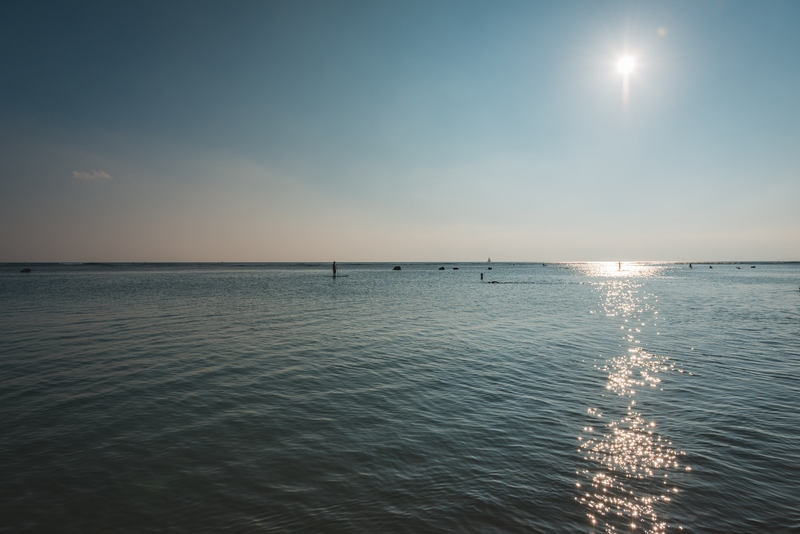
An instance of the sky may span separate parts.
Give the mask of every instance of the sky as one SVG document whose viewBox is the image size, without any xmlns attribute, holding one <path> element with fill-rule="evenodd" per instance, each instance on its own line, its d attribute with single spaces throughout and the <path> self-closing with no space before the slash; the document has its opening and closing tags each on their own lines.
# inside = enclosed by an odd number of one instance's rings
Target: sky
<svg viewBox="0 0 800 534">
<path fill-rule="evenodd" d="M 682 261 L 800 260 L 800 1 L 539 2 L 352 1 L 288 2 L 44 2 L 19 0 L 0 4 L 0 261 L 340 261 L 602 261 L 669 260 Z M 625 55 L 635 59 L 626 97 L 617 63 Z"/>
</svg>

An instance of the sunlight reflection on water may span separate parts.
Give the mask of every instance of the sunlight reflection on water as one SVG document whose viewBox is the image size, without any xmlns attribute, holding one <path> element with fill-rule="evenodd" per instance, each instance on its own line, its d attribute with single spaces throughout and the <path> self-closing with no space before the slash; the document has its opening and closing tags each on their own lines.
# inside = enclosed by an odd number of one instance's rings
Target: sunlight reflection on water
<svg viewBox="0 0 800 534">
<path fill-rule="evenodd" d="M 668 270 L 664 265 L 658 265 L 633 262 L 629 263 L 625 262 L 586 262 L 588 263 L 571 264 L 575 269 L 590 277 L 611 277 L 620 278 L 643 277 L 649 277 L 661 275 Z"/>
<path fill-rule="evenodd" d="M 661 377 L 676 370 L 670 358 L 645 351 L 638 336 L 644 327 L 658 325 L 657 297 L 640 293 L 640 286 L 631 277 L 654 276 L 660 274 L 660 268 L 647 265 L 622 265 L 605 263 L 582 265 L 588 276 L 601 276 L 607 279 L 595 284 L 604 298 L 600 305 L 607 317 L 618 317 L 624 322 L 620 327 L 626 343 L 620 345 L 620 354 L 595 367 L 608 375 L 606 390 L 625 403 L 618 403 L 606 414 L 596 407 L 587 408 L 587 414 L 598 421 L 598 430 L 593 426 L 585 426 L 583 435 L 578 437 L 580 444 L 579 450 L 587 465 L 578 474 L 576 500 L 585 505 L 590 523 L 608 533 L 638 529 L 650 533 L 664 533 L 669 526 L 665 518 L 666 506 L 680 489 L 668 479 L 670 470 L 686 469 L 677 459 L 685 453 L 676 450 L 669 438 L 660 434 L 655 420 L 644 415 L 637 407 L 636 398 L 648 390 L 657 391 L 661 383 Z"/>
</svg>

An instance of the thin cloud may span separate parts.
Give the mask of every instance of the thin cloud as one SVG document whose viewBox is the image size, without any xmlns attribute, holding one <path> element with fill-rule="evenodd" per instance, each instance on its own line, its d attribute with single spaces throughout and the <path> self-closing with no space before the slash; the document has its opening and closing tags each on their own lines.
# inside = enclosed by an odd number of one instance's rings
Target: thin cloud
<svg viewBox="0 0 800 534">
<path fill-rule="evenodd" d="M 104 171 L 100 170 L 95 170 L 91 172 L 72 171 L 73 177 L 80 180 L 95 181 L 100 181 L 109 180 L 113 177 Z"/>
</svg>

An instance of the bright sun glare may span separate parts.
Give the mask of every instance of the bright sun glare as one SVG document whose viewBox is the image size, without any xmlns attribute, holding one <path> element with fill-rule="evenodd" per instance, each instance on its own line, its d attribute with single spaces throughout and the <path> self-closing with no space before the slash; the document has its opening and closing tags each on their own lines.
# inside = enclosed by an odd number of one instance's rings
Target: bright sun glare
<svg viewBox="0 0 800 534">
<path fill-rule="evenodd" d="M 631 73 L 635 65 L 635 61 L 633 57 L 629 56 L 624 56 L 618 61 L 617 68 L 621 73 L 626 75 Z"/>
</svg>

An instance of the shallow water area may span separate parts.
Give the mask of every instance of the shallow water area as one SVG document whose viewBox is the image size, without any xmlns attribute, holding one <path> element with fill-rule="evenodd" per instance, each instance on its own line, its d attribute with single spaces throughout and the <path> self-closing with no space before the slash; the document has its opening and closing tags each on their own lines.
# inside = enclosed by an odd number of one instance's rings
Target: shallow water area
<svg viewBox="0 0 800 534">
<path fill-rule="evenodd" d="M 482 264 L 390 264 L 340 264 L 342 277 L 332 278 L 329 264 L 103 264 L 57 265 L 0 265 L 0 498 L 0 532 L 258 531 L 317 532 L 786 532 L 800 531 L 800 461 L 794 448 L 800 440 L 800 264 L 698 264 L 653 263 L 512 264 Z"/>
</svg>

